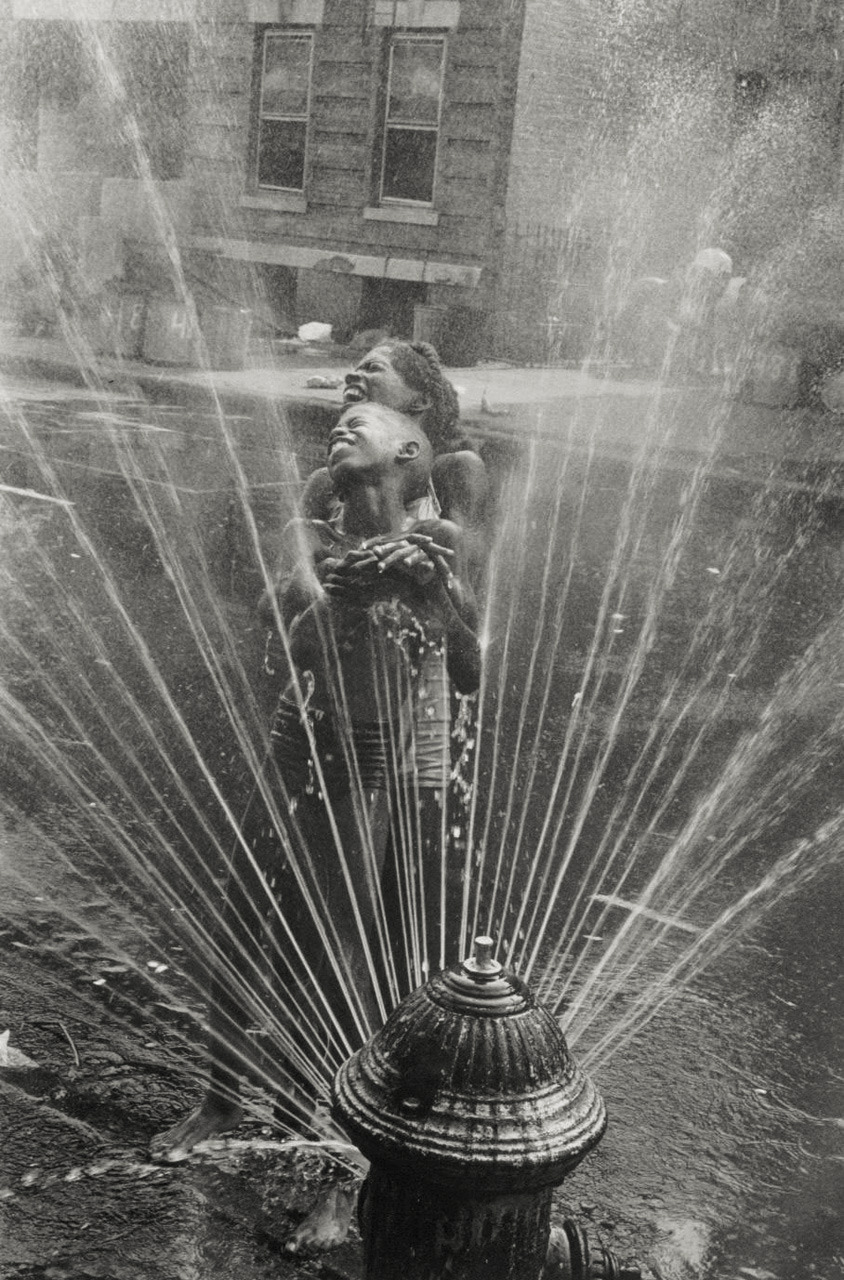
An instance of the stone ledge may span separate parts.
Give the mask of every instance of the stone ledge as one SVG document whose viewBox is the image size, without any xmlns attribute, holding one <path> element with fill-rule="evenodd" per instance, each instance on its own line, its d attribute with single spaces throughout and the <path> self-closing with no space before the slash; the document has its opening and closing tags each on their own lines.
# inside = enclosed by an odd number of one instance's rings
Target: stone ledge
<svg viewBox="0 0 844 1280">
<path fill-rule="evenodd" d="M 292 192 L 266 192 L 240 195 L 239 200 L 240 207 L 256 210 L 304 214 L 308 209 L 307 199 L 303 194 Z"/>
<path fill-rule="evenodd" d="M 324 0 L 248 0 L 246 17 L 249 22 L 258 24 L 319 26 L 323 25 L 324 7 Z"/>
<path fill-rule="evenodd" d="M 480 266 L 429 259 L 409 259 L 353 252 L 333 251 L 308 245 L 294 245 L 276 240 L 236 239 L 227 237 L 194 235 L 185 240 L 187 247 L 217 254 L 236 261 L 260 262 L 370 277 L 418 280 L 431 284 L 455 285 L 468 289 L 478 288 L 483 270 Z"/>
<path fill-rule="evenodd" d="M 375 0 L 374 25 L 401 28 L 412 30 L 423 29 L 449 30 L 458 27 L 460 16 L 460 0 Z"/>
<path fill-rule="evenodd" d="M 427 207 L 422 207 L 399 205 L 382 205 L 363 208 L 363 218 L 367 220 L 430 226 L 437 226 L 439 222 L 439 212 Z"/>
</svg>

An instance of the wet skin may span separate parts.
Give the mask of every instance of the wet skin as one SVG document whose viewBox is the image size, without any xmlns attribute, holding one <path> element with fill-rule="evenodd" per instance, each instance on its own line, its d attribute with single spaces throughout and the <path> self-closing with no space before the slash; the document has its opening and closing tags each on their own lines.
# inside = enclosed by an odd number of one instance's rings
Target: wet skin
<svg viewBox="0 0 844 1280">
<path fill-rule="evenodd" d="M 322 663 L 321 630 L 314 611 L 351 609 L 347 624 L 353 632 L 360 609 L 378 600 L 396 599 L 417 615 L 443 628 L 448 641 L 448 670 L 457 691 L 468 694 L 478 687 L 479 673 L 474 597 L 465 584 L 465 561 L 462 532 L 455 523 L 443 520 L 422 521 L 409 530 L 403 528 L 407 493 L 427 475 L 429 447 L 423 433 L 403 416 L 371 402 L 347 409 L 329 436 L 328 457 L 331 481 L 348 496 L 343 513 L 347 534 L 372 533 L 381 524 L 382 530 L 340 555 L 329 554 L 317 562 L 323 543 L 313 521 L 298 521 L 286 532 L 290 553 L 298 567 L 283 583 L 282 616 L 291 625 L 291 641 L 297 666 L 317 669 Z M 356 706 L 359 721 L 378 717 L 378 699 L 372 688 L 374 674 L 368 654 L 352 654 L 349 659 L 358 669 L 343 672 L 344 686 Z M 392 508 L 387 521 L 383 504 L 391 497 Z"/>
<path fill-rule="evenodd" d="M 477 454 L 466 449 L 436 456 L 432 468 L 432 480 L 440 505 L 442 516 L 460 526 L 465 535 L 470 577 L 474 581 L 481 575 L 485 558 L 483 523 L 488 487 L 485 465 Z M 407 384 L 393 365 L 389 346 L 379 346 L 372 349 L 352 372 L 346 375 L 343 399 L 346 407 L 366 401 L 382 404 L 412 417 L 424 427 L 424 415 L 430 404 L 421 392 Z M 331 515 L 334 487 L 328 468 L 320 468 L 309 477 L 302 496 L 302 513 L 306 518 L 327 519 Z"/>
<path fill-rule="evenodd" d="M 408 385 L 392 363 L 390 349 L 384 345 L 371 350 L 354 370 L 346 375 L 343 397 L 345 407 L 366 400 L 375 402 L 411 415 L 419 414 L 428 405 L 421 393 Z"/>
<path fill-rule="evenodd" d="M 243 1110 L 236 1102 L 227 1100 L 214 1093 L 209 1093 L 201 1104 L 170 1129 L 156 1136 L 149 1145 L 152 1158 L 174 1163 L 187 1159 L 192 1150 L 200 1143 L 237 1127 L 243 1119 Z"/>
<path fill-rule="evenodd" d="M 314 610 L 329 608 L 341 614 L 349 607 L 358 615 L 367 600 L 408 594 L 419 609 L 441 615 L 449 646 L 449 669 L 456 686 L 466 692 L 477 686 L 479 674 L 472 594 L 464 589 L 455 570 L 462 565 L 460 529 L 446 521 L 425 522 L 431 533 L 404 531 L 407 490 L 425 479 L 430 466 L 430 448 L 423 433 L 406 417 L 372 402 L 348 407 L 328 439 L 328 468 L 332 481 L 346 493 L 344 516 L 350 535 L 372 534 L 347 555 L 323 563 L 326 585 L 318 587 L 312 560 L 318 537 L 314 541 L 313 522 L 299 521 L 289 535 L 291 551 L 300 561 L 300 581 L 287 584 L 295 597 L 290 649 L 308 669 L 316 670 L 325 659 Z M 242 1118 L 241 1108 L 211 1087 L 202 1105 L 151 1144 L 154 1156 L 171 1162 L 184 1160 L 195 1145 L 236 1126 Z M 333 1186 L 324 1194 L 288 1243 L 288 1251 L 331 1247 L 346 1238 L 356 1198 L 356 1189 Z M 351 652 L 352 669 L 345 673 L 344 685 L 355 693 L 351 719 L 371 720 L 378 712 L 377 690 L 372 689 L 371 657 Z M 316 585 L 316 598 L 307 599 Z"/>
</svg>

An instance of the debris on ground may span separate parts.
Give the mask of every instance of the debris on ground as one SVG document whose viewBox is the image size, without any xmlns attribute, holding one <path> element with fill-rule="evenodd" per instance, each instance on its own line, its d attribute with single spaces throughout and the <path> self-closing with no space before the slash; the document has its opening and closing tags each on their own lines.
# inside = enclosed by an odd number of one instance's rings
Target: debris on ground
<svg viewBox="0 0 844 1280">
<path fill-rule="evenodd" d="M 313 321 L 301 325 L 298 330 L 297 336 L 304 342 L 326 342 L 330 341 L 332 333 L 332 325 L 325 323 Z"/>
</svg>

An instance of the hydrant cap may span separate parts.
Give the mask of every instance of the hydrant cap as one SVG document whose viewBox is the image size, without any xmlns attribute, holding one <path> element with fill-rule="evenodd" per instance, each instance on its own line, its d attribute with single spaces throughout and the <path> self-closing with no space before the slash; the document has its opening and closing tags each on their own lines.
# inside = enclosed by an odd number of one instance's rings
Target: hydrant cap
<svg viewBox="0 0 844 1280">
<path fill-rule="evenodd" d="M 600 1139 L 606 1126 L 606 1111 L 596 1088 L 571 1059 L 562 1031 L 551 1012 L 538 1003 L 525 984 L 492 958 L 492 940 L 478 939 L 473 957 L 435 976 L 398 1006 L 380 1031 L 342 1066 L 334 1081 L 334 1114 L 370 1161 L 411 1169 L 431 1182 L 468 1184 L 490 1192 L 525 1191 L 558 1183 Z"/>
</svg>

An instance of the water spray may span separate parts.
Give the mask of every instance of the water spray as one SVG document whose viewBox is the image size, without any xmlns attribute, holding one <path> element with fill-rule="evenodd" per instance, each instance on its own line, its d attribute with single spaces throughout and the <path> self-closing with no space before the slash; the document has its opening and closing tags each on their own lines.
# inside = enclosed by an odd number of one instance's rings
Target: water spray
<svg viewBox="0 0 844 1280">
<path fill-rule="evenodd" d="M 593 1083 L 574 1063 L 557 1020 L 532 994 L 527 985 L 493 958 L 493 939 L 478 937 L 471 958 L 436 975 L 399 1004 L 378 1034 L 343 1064 L 334 1081 L 333 1112 L 371 1164 L 359 1202 L 365 1280 L 433 1280 L 446 1275 L 461 1280 L 638 1280 L 638 1269 L 623 1267 L 606 1249 L 591 1250 L 584 1232 L 568 1221 L 559 1232 L 550 1227 L 552 1191 L 599 1141 L 606 1127 L 605 1105 Z"/>
</svg>

